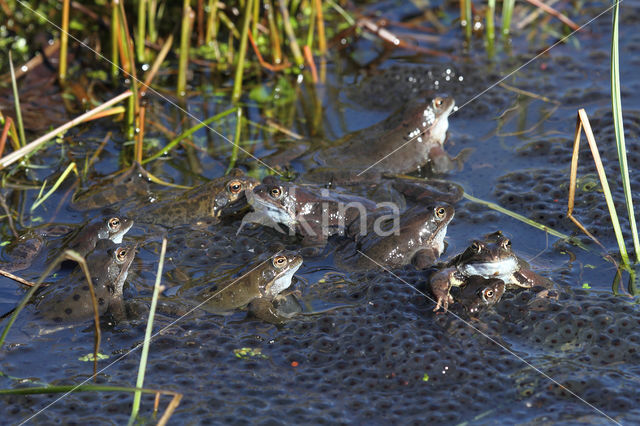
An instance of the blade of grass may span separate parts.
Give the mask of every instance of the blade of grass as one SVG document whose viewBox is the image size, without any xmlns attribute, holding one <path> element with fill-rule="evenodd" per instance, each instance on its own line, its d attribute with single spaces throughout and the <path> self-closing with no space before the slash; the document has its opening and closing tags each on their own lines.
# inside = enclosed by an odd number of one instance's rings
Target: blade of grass
<svg viewBox="0 0 640 426">
<path fill-rule="evenodd" d="M 586 251 L 588 251 L 587 247 L 576 239 L 553 229 L 547 226 L 534 221 L 528 218 L 527 217 L 504 208 L 494 203 L 477 198 L 465 193 L 464 192 L 463 197 L 473 202 L 481 204 L 515 219 L 527 224 L 573 244 L 581 248 Z"/>
<path fill-rule="evenodd" d="M 235 166 L 237 159 L 239 148 L 240 138 L 243 120 L 242 108 L 237 108 L 236 123 L 234 142 L 232 152 L 227 170 L 226 170 L 225 174 L 228 174 Z"/>
<path fill-rule="evenodd" d="M 58 188 L 61 184 L 72 171 L 75 172 L 76 176 L 78 175 L 77 167 L 75 162 L 69 163 L 69 165 L 61 175 L 56 181 L 50 190 L 43 196 L 38 198 L 34 203 L 30 209 L 30 212 L 33 212 L 36 208 L 50 197 Z"/>
<path fill-rule="evenodd" d="M 131 91 L 126 91 L 97 107 L 60 126 L 44 135 L 18 150 L 0 159 L 0 171 L 10 165 L 36 150 L 42 145 L 69 129 L 79 124 L 84 122 L 89 118 L 119 102 L 133 95 Z"/>
<path fill-rule="evenodd" d="M 189 0 L 184 0 L 183 7 L 183 15 L 181 27 L 181 34 L 179 56 L 179 62 L 177 88 L 177 93 L 178 97 L 184 97 L 186 93 L 186 89 L 187 71 L 189 59 L 189 50 L 191 34 L 194 20 L 194 13 L 189 4 Z"/>
<path fill-rule="evenodd" d="M 232 108 L 207 119 L 198 124 L 179 135 L 167 144 L 167 145 L 151 156 L 143 160 L 141 164 L 145 164 L 162 156 L 166 154 L 183 140 L 189 137 L 194 133 L 204 127 L 215 121 L 220 119 L 236 111 L 237 107 Z"/>
<path fill-rule="evenodd" d="M 172 45 L 173 41 L 173 35 L 171 34 L 167 39 L 164 44 L 162 48 L 158 54 L 146 76 L 140 92 L 140 96 L 144 97 L 148 88 L 151 84 L 160 67 L 165 59 Z"/>
<path fill-rule="evenodd" d="M 617 151 L 626 203 L 627 210 L 633 241 L 636 258 L 636 262 L 640 262 L 640 243 L 636 224 L 634 208 L 632 197 L 627 160 L 626 147 L 622 112 L 620 88 L 619 61 L 619 48 L 618 44 L 619 36 L 618 24 L 619 18 L 619 0 L 615 0 L 615 4 L 613 16 L 611 51 L 611 96 Z"/>
<path fill-rule="evenodd" d="M 68 34 L 69 26 L 69 12 L 70 0 L 63 0 L 61 30 L 60 39 L 59 70 L 59 79 L 62 83 L 66 80 L 67 68 Z"/>
<path fill-rule="evenodd" d="M 151 43 L 155 43 L 157 41 L 156 18 L 157 20 L 157 0 L 149 0 L 147 9 L 148 13 L 148 33 L 149 39 Z"/>
<path fill-rule="evenodd" d="M 151 337 L 153 329 L 153 325 L 155 312 L 159 295 L 162 289 L 160 284 L 161 280 L 165 255 L 166 252 L 167 240 L 164 236 L 162 243 L 159 262 L 149 314 L 141 355 L 137 379 L 136 388 L 142 388 L 144 384 L 144 379 Z M 141 391 L 135 391 L 131 415 L 128 424 L 133 425 L 137 417 L 139 411 L 141 396 Z"/>
<path fill-rule="evenodd" d="M 247 46 L 247 42 L 249 30 L 249 24 L 252 16 L 251 12 L 253 7 L 253 0 L 246 0 L 245 10 L 243 24 L 241 32 L 240 45 L 238 53 L 238 56 L 234 78 L 234 83 L 232 93 L 232 102 L 237 102 L 240 98 L 242 89 L 243 75 Z"/>
<path fill-rule="evenodd" d="M 12 58 L 11 51 L 9 51 L 9 61 L 11 77 L 13 94 L 14 98 L 14 104 L 16 113 L 16 117 L 18 128 L 20 138 L 21 146 L 26 146 L 26 140 L 23 123 L 20 105 L 19 96 L 13 63 Z"/>
<path fill-rule="evenodd" d="M 574 142 L 574 154 L 572 158 L 571 168 L 568 216 L 580 229 L 593 239 L 595 239 L 578 220 L 572 216 L 573 205 L 572 201 L 575 195 L 576 178 L 578 161 L 579 143 L 583 128 L 588 142 L 602 187 L 617 241 L 619 247 L 622 260 L 625 265 L 629 265 L 629 260 L 613 200 L 599 152 L 590 124 L 588 117 L 585 110 L 581 108 L 578 112 Z"/>
</svg>

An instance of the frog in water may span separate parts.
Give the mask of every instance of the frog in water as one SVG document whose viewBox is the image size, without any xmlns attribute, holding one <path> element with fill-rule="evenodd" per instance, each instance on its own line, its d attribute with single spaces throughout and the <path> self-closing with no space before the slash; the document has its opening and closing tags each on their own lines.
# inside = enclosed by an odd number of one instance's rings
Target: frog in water
<svg viewBox="0 0 640 426">
<path fill-rule="evenodd" d="M 106 177 L 96 184 L 91 186 L 85 190 L 76 192 L 73 196 L 71 202 L 71 206 L 76 210 L 82 211 L 102 208 L 133 197 L 139 197 L 150 198 L 149 180 L 147 171 L 140 164 L 136 162 L 123 172 Z"/>
<path fill-rule="evenodd" d="M 118 245 L 109 240 L 100 240 L 91 254 L 86 259 L 95 293 L 100 316 L 109 311 L 123 315 L 123 287 L 130 267 L 135 255 L 135 245 Z M 81 267 L 77 266 L 69 277 L 44 289 L 37 303 L 37 309 L 40 316 L 56 324 L 80 322 L 92 317 L 94 312 L 89 286 Z"/>
<path fill-rule="evenodd" d="M 203 308 L 210 312 L 223 314 L 248 305 L 250 312 L 255 316 L 268 322 L 277 323 L 284 320 L 283 316 L 276 308 L 273 303 L 278 297 L 283 297 L 282 293 L 291 286 L 293 276 L 303 263 L 302 257 L 294 252 L 284 251 L 251 266 L 248 273 L 244 274 L 239 278 L 219 286 L 209 288 L 204 292 L 198 295 L 199 299 L 203 301 Z"/>
<path fill-rule="evenodd" d="M 311 155 L 314 163 L 308 167 L 311 171 L 307 178 L 314 181 L 340 181 L 348 177 L 351 181 L 357 176 L 361 179 L 367 179 L 384 174 L 394 175 L 413 172 L 426 166 L 431 168 L 436 173 L 443 173 L 452 169 L 453 161 L 444 150 L 443 146 L 448 128 L 448 118 L 455 105 L 454 99 L 450 97 L 436 97 L 426 104 L 414 103 L 403 107 L 400 112 L 373 126 L 353 133 L 338 141 L 338 145 L 327 148 Z"/>
<path fill-rule="evenodd" d="M 7 272 L 21 271 L 30 267 L 34 260 L 38 256 L 44 245 L 44 239 L 40 233 L 30 231 L 20 235 L 3 248 L 3 259 L 0 263 L 0 269 Z"/>
<path fill-rule="evenodd" d="M 531 270 L 529 265 L 523 260 L 516 256 L 511 247 L 511 241 L 499 231 L 486 236 L 485 241 L 475 241 L 462 253 L 456 256 L 446 263 L 445 268 L 432 275 L 430 282 L 432 292 L 437 299 L 436 312 L 441 306 L 446 311 L 449 303 L 454 301 L 448 291 L 453 286 L 464 286 L 470 276 L 478 275 L 484 278 L 498 278 L 505 282 L 507 289 L 520 287 L 529 288 L 537 285 L 549 287 L 551 283 Z"/>
<path fill-rule="evenodd" d="M 3 254 L 9 257 L 7 261 L 0 262 L 0 268 L 8 272 L 19 271 L 30 267 L 45 245 L 45 237 L 51 237 L 61 233 L 67 234 L 60 249 L 54 251 L 54 255 L 48 255 L 49 259 L 53 260 L 65 249 L 73 250 L 84 257 L 94 249 L 98 240 L 108 239 L 120 245 L 123 237 L 133 225 L 133 221 L 126 217 L 114 214 L 106 216 L 79 227 L 75 230 L 70 230 L 68 225 L 48 225 L 43 228 L 30 231 L 20 236 L 5 249 Z"/>
<path fill-rule="evenodd" d="M 320 246 L 325 245 L 328 237 L 335 234 L 344 233 L 347 227 L 362 215 L 377 209 L 376 204 L 366 198 L 344 194 L 318 187 L 298 185 L 280 180 L 272 176 L 268 176 L 263 179 L 263 183 L 246 193 L 247 200 L 254 210 L 244 216 L 238 234 L 246 223 L 258 223 L 272 227 L 282 232 L 278 224 L 283 224 L 287 226 L 290 232 L 300 234 L 303 238 L 303 245 Z"/>
<path fill-rule="evenodd" d="M 504 281 L 498 278 L 491 278 L 487 279 L 477 275 L 473 275 L 468 278 L 466 284 L 462 287 L 460 287 L 458 292 L 454 297 L 455 301 L 464 306 L 470 316 L 475 316 L 481 311 L 489 308 L 499 302 L 506 288 Z"/>
<path fill-rule="evenodd" d="M 406 212 L 401 216 L 398 229 L 386 229 L 383 223 L 382 229 L 373 229 L 369 226 L 369 233 L 357 239 L 356 248 L 359 253 L 346 257 L 346 264 L 350 262 L 350 257 L 355 259 L 354 266 L 359 269 L 374 269 L 378 266 L 393 269 L 413 262 L 418 269 L 424 269 L 434 264 L 444 250 L 444 240 L 448 225 L 454 217 L 454 207 L 444 203 L 431 204 L 433 205 L 415 207 Z"/>
<path fill-rule="evenodd" d="M 205 220 L 219 221 L 222 217 L 234 214 L 246 206 L 245 191 L 250 191 L 259 183 L 256 179 L 246 176 L 240 169 L 233 169 L 228 175 L 217 178 L 204 184 L 178 194 L 174 197 L 154 203 L 138 211 L 133 217 L 139 223 L 155 224 L 167 227 L 194 223 Z"/>
<path fill-rule="evenodd" d="M 73 250 L 81 255 L 85 256 L 94 250 L 99 240 L 110 240 L 116 244 L 121 244 L 124 236 L 133 226 L 134 221 L 125 216 L 113 214 L 114 215 L 108 215 L 93 221 L 79 228 L 77 232 L 69 234 L 65 247 L 67 249 Z"/>
</svg>

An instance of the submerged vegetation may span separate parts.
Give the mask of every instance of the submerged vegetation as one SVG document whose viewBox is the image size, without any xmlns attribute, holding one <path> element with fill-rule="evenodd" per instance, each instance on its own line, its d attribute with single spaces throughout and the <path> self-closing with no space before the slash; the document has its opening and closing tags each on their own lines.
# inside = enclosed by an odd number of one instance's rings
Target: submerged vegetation
<svg viewBox="0 0 640 426">
<path fill-rule="evenodd" d="M 429 55 L 455 61 L 462 55 L 486 56 L 489 62 L 509 59 L 513 48 L 535 38 L 542 52 L 579 28 L 566 14 L 536 0 L 524 7 L 513 1 L 477 3 L 461 0 L 457 6 L 447 3 L 422 11 L 413 8 L 406 16 L 376 16 L 364 5 L 332 0 L 246 0 L 228 3 L 215 0 L 168 1 L 158 0 L 99 0 L 88 6 L 77 2 L 0 0 L 4 24 L 0 29 L 0 45 L 7 54 L 0 58 L 0 126 L 0 167 L 3 188 L 29 189 L 38 195 L 21 198 L 5 208 L 4 217 L 25 227 L 27 214 L 33 223 L 56 217 L 69 195 L 96 175 L 95 162 L 104 151 L 115 157 L 121 172 L 136 163 L 143 166 L 152 182 L 175 188 L 187 188 L 205 180 L 204 168 L 219 166 L 228 173 L 240 163 L 255 177 L 273 174 L 287 175 L 296 171 L 273 166 L 260 157 L 269 152 L 257 143 L 265 134 L 277 135 L 291 145 L 299 138 L 321 138 L 326 132 L 322 127 L 323 102 L 332 54 L 344 54 L 357 70 L 372 68 L 387 58 L 394 49 L 401 49 L 407 55 Z M 166 423 L 183 396 L 178 392 L 142 388 L 166 248 L 164 239 L 144 342 L 136 387 L 92 386 L 52 386 L 0 390 L 0 394 L 88 392 L 129 392 L 135 395 L 129 424 L 137 422 L 142 393 L 168 394 L 173 397 L 158 424 Z M 618 43 L 618 6 L 616 2 L 612 35 L 611 95 L 620 168 L 636 261 L 640 263 L 640 252 L 627 162 L 621 106 Z M 584 110 L 579 111 L 569 189 L 569 217 L 604 248 L 572 215 L 581 129 L 585 130 L 613 223 L 622 263 L 635 278 L 605 173 Z M 108 121 L 111 127 L 122 129 L 122 134 L 100 133 L 100 143 L 84 146 L 80 135 L 91 130 L 82 126 L 93 120 Z M 569 236 L 466 193 L 466 198 L 517 218 L 567 241 Z M 53 270 L 53 264 L 26 295 L 5 325 L 0 341 L 1 347 L 18 314 Z M 85 270 L 95 306 L 94 378 L 97 372 L 100 338 L 97 304 L 89 273 Z M 20 86 L 34 70 L 42 71 L 47 80 L 46 87 L 35 85 L 35 95 Z M 209 96 L 203 105 L 193 106 L 188 101 L 205 90 Z M 168 172 L 159 165 L 176 157 L 184 158 Z M 533 21 L 539 24 L 521 39 L 512 39 Z M 58 151 L 43 158 L 38 155 L 55 143 Z M 438 44 L 447 32 L 456 34 L 443 48 Z M 259 120 L 250 108 L 257 104 L 261 108 Z M 372 45 L 358 50 L 355 39 Z M 66 253 L 86 267 L 85 259 Z M 205 141 L 198 131 L 210 129 Z M 164 110 L 168 104 L 182 112 Z M 202 153 L 208 154 L 203 162 L 197 157 Z M 160 99 L 164 106 L 153 104 Z"/>
</svg>

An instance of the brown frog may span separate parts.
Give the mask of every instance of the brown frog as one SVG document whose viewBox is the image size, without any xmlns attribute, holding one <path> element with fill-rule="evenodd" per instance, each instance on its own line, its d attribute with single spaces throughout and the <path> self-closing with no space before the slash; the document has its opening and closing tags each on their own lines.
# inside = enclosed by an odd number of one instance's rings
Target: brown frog
<svg viewBox="0 0 640 426">
<path fill-rule="evenodd" d="M 426 104 L 416 103 L 405 106 L 398 113 L 375 125 L 348 135 L 333 146 L 312 154 L 312 161 L 308 161 L 310 172 L 305 178 L 315 181 L 338 181 L 359 179 L 367 179 L 384 174 L 398 174 L 409 173 L 425 167 L 429 168 L 436 173 L 443 173 L 453 168 L 453 161 L 444 150 L 443 146 L 448 128 L 448 117 L 456 105 L 452 97 L 435 97 Z"/>
<path fill-rule="evenodd" d="M 528 288 L 538 285 L 546 287 L 551 287 L 550 281 L 532 271 L 527 263 L 514 254 L 511 247 L 511 241 L 498 231 L 487 236 L 484 241 L 475 241 L 462 253 L 456 256 L 446 263 L 445 268 L 432 275 L 430 282 L 431 289 L 437 300 L 436 312 L 441 306 L 446 311 L 449 303 L 454 302 L 448 290 L 453 286 L 462 286 L 466 284 L 469 277 L 477 275 L 487 279 L 496 278 L 503 280 L 507 288 L 521 287 Z"/>
<path fill-rule="evenodd" d="M 246 223 L 258 223 L 272 227 L 283 232 L 277 224 L 283 224 L 287 226 L 290 232 L 302 235 L 304 245 L 323 246 L 331 235 L 344 233 L 347 227 L 362 215 L 377 209 L 376 204 L 367 199 L 353 195 L 344 194 L 318 187 L 299 185 L 268 176 L 264 178 L 263 183 L 245 194 L 249 203 L 255 211 L 245 214 L 239 232 Z"/>
<path fill-rule="evenodd" d="M 358 269 L 373 269 L 377 267 L 394 269 L 413 262 L 417 268 L 422 269 L 432 265 L 437 260 L 444 250 L 444 239 L 447 231 L 447 227 L 454 215 L 454 208 L 444 203 L 437 203 L 429 206 L 416 207 L 404 213 L 400 218 L 398 229 L 393 229 L 391 224 L 383 224 L 377 229 L 369 228 L 368 234 L 356 240 L 357 253 L 346 257 L 345 262 L 350 264 L 350 259 L 356 259 L 351 263 Z"/>
<path fill-rule="evenodd" d="M 246 206 L 245 192 L 253 189 L 259 182 L 253 178 L 246 176 L 240 169 L 233 169 L 228 175 L 217 178 L 204 184 L 180 193 L 169 199 L 159 201 L 143 208 L 133 215 L 136 222 L 160 225 L 166 227 L 170 227 L 185 224 L 192 224 L 206 220 L 219 221 L 222 217 L 231 215 L 236 213 Z"/>
<path fill-rule="evenodd" d="M 250 312 L 255 316 L 269 322 L 276 323 L 283 321 L 282 315 L 273 304 L 274 300 L 284 295 L 281 294 L 291 286 L 293 276 L 302 264 L 303 260 L 301 256 L 293 252 L 283 251 L 266 260 L 253 265 L 249 268 L 249 272 L 236 279 L 219 286 L 211 287 L 197 296 L 203 302 L 202 307 L 210 312 L 223 314 L 248 305 Z"/>
<path fill-rule="evenodd" d="M 73 197 L 71 203 L 72 208 L 82 211 L 103 208 L 133 197 L 137 197 L 150 198 L 149 180 L 148 173 L 140 164 L 136 162 L 123 172 L 112 175 L 103 179 L 98 183 L 84 190 L 76 192 Z"/>
<path fill-rule="evenodd" d="M 135 255 L 135 246 L 127 245 L 118 245 L 109 240 L 100 240 L 97 244 L 95 249 L 86 259 L 98 305 L 99 316 L 110 310 L 120 313 L 124 312 L 122 305 L 123 301 L 123 287 L 130 267 Z M 44 290 L 39 297 L 37 308 L 40 316 L 57 324 L 81 322 L 93 316 L 94 310 L 89 287 L 82 269 L 78 265 L 69 277 L 51 285 Z"/>
</svg>

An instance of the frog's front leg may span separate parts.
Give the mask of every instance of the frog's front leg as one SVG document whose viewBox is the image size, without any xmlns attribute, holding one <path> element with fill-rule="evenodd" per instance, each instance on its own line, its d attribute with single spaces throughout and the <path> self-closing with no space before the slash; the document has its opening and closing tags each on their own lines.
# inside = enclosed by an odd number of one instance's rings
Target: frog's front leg
<svg viewBox="0 0 640 426">
<path fill-rule="evenodd" d="M 248 311 L 252 316 L 272 324 L 279 325 L 283 324 L 293 317 L 296 313 L 286 314 L 276 308 L 271 300 L 264 298 L 259 298 L 252 301 L 247 307 Z"/>
<path fill-rule="evenodd" d="M 454 300 L 450 294 L 450 290 L 453 274 L 455 274 L 456 270 L 455 268 L 446 268 L 432 275 L 430 282 L 431 290 L 436 299 L 436 306 L 433 311 L 438 311 L 442 307 L 445 313 L 448 309 L 448 305 L 454 302 Z"/>
<path fill-rule="evenodd" d="M 426 249 L 420 250 L 413 256 L 412 262 L 416 268 L 421 270 L 433 266 L 439 257 L 439 252 L 431 247 L 430 249 Z"/>
</svg>

